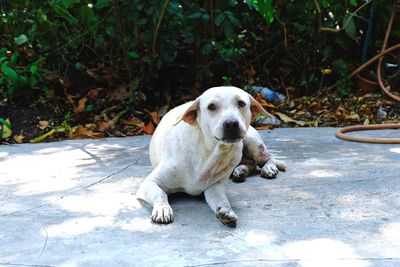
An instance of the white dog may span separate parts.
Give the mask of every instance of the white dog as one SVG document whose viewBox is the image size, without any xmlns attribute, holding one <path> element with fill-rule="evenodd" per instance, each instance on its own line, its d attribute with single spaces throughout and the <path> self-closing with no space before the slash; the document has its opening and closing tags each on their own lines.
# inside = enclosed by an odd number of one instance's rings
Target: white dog
<svg viewBox="0 0 400 267">
<path fill-rule="evenodd" d="M 153 206 L 151 218 L 155 223 L 169 223 L 173 221 L 174 217 L 167 195 L 176 192 L 183 192 L 193 195 L 198 195 L 204 192 L 206 201 L 221 222 L 232 227 L 236 226 L 237 217 L 232 209 L 227 197 L 226 189 L 228 180 L 232 173 L 233 178 L 240 181 L 259 164 L 262 175 L 268 177 L 274 177 L 281 170 L 285 170 L 285 164 L 273 158 L 267 151 L 262 139 L 254 128 L 250 126 L 250 122 L 261 114 L 271 117 L 254 98 L 244 91 L 235 87 L 215 87 L 207 90 L 194 101 L 178 106 L 167 113 L 160 122 L 152 138 L 150 145 L 150 158 L 154 169 L 145 179 L 138 190 L 137 197 L 147 202 Z M 244 161 L 238 166 L 244 156 Z"/>
</svg>

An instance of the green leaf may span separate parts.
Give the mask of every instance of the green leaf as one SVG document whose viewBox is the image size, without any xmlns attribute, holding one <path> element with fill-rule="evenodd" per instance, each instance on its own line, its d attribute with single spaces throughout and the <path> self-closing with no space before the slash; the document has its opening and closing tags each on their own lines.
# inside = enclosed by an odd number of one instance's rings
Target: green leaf
<svg viewBox="0 0 400 267">
<path fill-rule="evenodd" d="M 9 61 L 11 64 L 12 65 L 16 65 L 17 63 L 17 61 L 19 57 L 19 53 L 18 51 L 14 51 L 11 56 Z"/>
<path fill-rule="evenodd" d="M 89 103 L 85 106 L 85 110 L 89 112 L 92 111 L 93 111 L 93 104 L 91 103 Z"/>
<path fill-rule="evenodd" d="M 273 22 L 274 18 L 273 13 L 272 0 L 250 0 L 252 1 L 247 1 L 247 4 L 250 6 L 255 6 L 257 10 L 265 19 L 267 23 L 267 24 L 271 24 Z"/>
<path fill-rule="evenodd" d="M 225 18 L 225 14 L 223 13 L 222 13 L 218 15 L 217 16 L 215 19 L 215 24 L 216 26 L 220 26 L 222 22 L 223 22 Z"/>
<path fill-rule="evenodd" d="M 29 72 L 32 74 L 36 74 L 39 68 L 39 65 L 43 63 L 46 59 L 46 57 L 42 57 L 38 59 L 32 63 L 29 69 Z"/>
<path fill-rule="evenodd" d="M 258 1 L 252 0 L 246 0 L 247 5 L 251 8 L 257 9 L 256 2 Z"/>
<path fill-rule="evenodd" d="M 137 25 L 145 25 L 147 23 L 147 19 L 145 18 L 140 18 L 142 19 L 138 19 L 136 22 Z"/>
<path fill-rule="evenodd" d="M 353 17 L 352 18 L 351 14 L 345 14 L 343 18 L 343 26 L 346 33 L 350 38 L 355 39 L 356 37 L 356 29 Z"/>
<path fill-rule="evenodd" d="M 190 44 L 194 43 L 194 36 L 192 32 L 188 31 L 182 31 L 182 35 L 184 36 L 184 43 Z"/>
<path fill-rule="evenodd" d="M 37 83 L 38 82 L 36 77 L 35 76 L 31 76 L 29 79 L 29 84 L 32 89 Z"/>
<path fill-rule="evenodd" d="M 39 67 L 35 64 L 34 64 L 30 66 L 29 70 L 31 74 L 35 74 L 37 72 L 38 68 Z"/>
<path fill-rule="evenodd" d="M 327 8 L 329 5 L 330 0 L 322 0 L 322 2 L 321 3 L 323 8 Z"/>
<path fill-rule="evenodd" d="M 38 59 L 31 64 L 33 64 L 38 65 L 42 63 L 46 60 L 46 57 L 42 57 Z"/>
<path fill-rule="evenodd" d="M 137 51 L 129 51 L 128 53 L 128 57 L 129 55 L 132 59 L 136 59 L 135 60 L 139 58 L 139 53 L 138 55 Z"/>
<path fill-rule="evenodd" d="M 18 80 L 18 74 L 13 69 L 8 66 L 6 62 L 1 65 L 1 71 L 6 78 L 13 84 L 15 84 Z"/>
<path fill-rule="evenodd" d="M 240 27 L 240 23 L 239 20 L 235 17 L 233 13 L 229 11 L 227 11 L 225 12 L 226 16 L 231 23 L 237 27 Z"/>
<path fill-rule="evenodd" d="M 82 6 L 79 11 L 80 19 L 81 23 L 87 26 L 90 26 L 94 24 L 97 20 L 97 18 L 94 13 L 93 9 L 87 6 Z"/>
<path fill-rule="evenodd" d="M 74 25 L 78 23 L 79 21 L 66 10 L 62 7 L 61 6 L 56 4 L 52 4 L 53 11 L 58 15 L 66 19 L 70 24 Z"/>
<path fill-rule="evenodd" d="M 109 6 L 109 0 L 97 0 L 96 5 L 96 9 L 101 9 L 105 7 Z"/>
<path fill-rule="evenodd" d="M 213 49 L 213 45 L 209 42 L 205 43 L 207 44 L 204 44 L 201 50 L 201 51 L 203 54 L 208 55 L 212 53 Z"/>
<path fill-rule="evenodd" d="M 345 60 L 343 59 L 337 59 L 332 62 L 332 68 L 335 72 L 341 76 L 343 76 L 347 74 L 348 72 L 348 66 Z"/>
<path fill-rule="evenodd" d="M 358 4 L 357 0 L 351 0 L 349 1 L 350 5 L 355 6 L 359 5 Z"/>
<path fill-rule="evenodd" d="M 82 63 L 78 62 L 75 63 L 75 68 L 80 71 L 82 71 L 84 69 L 84 65 Z"/>
<path fill-rule="evenodd" d="M 27 42 L 28 40 L 27 36 L 24 34 L 22 34 L 18 37 L 14 38 L 14 41 L 16 45 L 21 45 Z"/>
<path fill-rule="evenodd" d="M 6 56 L 7 55 L 7 51 L 8 49 L 4 47 L 0 49 L 0 56 Z"/>
<path fill-rule="evenodd" d="M 234 29 L 232 25 L 232 24 L 226 22 L 225 21 L 222 25 L 224 33 L 226 37 L 233 37 L 234 33 Z"/>
<path fill-rule="evenodd" d="M 189 19 L 196 19 L 201 17 L 202 15 L 202 13 L 200 12 L 197 12 L 193 13 L 186 17 Z"/>
<path fill-rule="evenodd" d="M 36 15 L 39 22 L 47 22 L 48 19 L 47 16 L 42 9 L 38 9 L 37 12 L 37 14 Z"/>
</svg>

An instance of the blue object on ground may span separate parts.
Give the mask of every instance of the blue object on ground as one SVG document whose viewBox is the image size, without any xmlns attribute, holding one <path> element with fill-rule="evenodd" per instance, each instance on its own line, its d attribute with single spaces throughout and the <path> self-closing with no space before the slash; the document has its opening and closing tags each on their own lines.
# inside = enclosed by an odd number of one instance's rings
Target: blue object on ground
<svg viewBox="0 0 400 267">
<path fill-rule="evenodd" d="M 275 103 L 279 103 L 284 101 L 285 99 L 286 101 L 286 96 L 271 89 L 266 87 L 258 86 L 250 86 L 247 88 L 250 93 L 254 94 L 258 93 L 262 95 L 264 99 L 271 101 Z"/>
</svg>

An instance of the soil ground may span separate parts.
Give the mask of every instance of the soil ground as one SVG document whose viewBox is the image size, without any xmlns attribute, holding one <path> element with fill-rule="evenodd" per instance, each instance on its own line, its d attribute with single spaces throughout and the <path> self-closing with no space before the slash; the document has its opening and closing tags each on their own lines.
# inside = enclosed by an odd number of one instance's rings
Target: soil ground
<svg viewBox="0 0 400 267">
<path fill-rule="evenodd" d="M 90 137 L 97 138 L 114 136 L 118 137 L 145 134 L 151 134 L 165 112 L 179 103 L 179 101 L 157 108 L 142 103 L 138 106 L 136 103 L 128 102 L 126 92 L 116 91 L 105 94 L 99 89 L 88 90 L 85 95 L 62 97 L 55 97 L 51 99 L 40 98 L 37 102 L 26 104 L 12 104 L 0 103 L 0 117 L 11 120 L 12 134 L 9 138 L 3 138 L 0 142 L 4 144 L 29 142 L 36 138 L 45 134 L 54 129 L 58 131 L 38 142 L 43 142 Z M 290 97 L 282 104 L 270 103 L 259 96 L 257 98 L 268 111 L 280 119 L 280 124 L 270 125 L 266 121 L 255 124 L 260 130 L 275 127 L 339 127 L 357 124 L 367 124 L 396 123 L 400 121 L 400 104 L 377 92 L 373 94 L 362 94 L 357 92 L 352 95 L 340 98 L 332 94 L 324 93 L 316 96 Z"/>
</svg>

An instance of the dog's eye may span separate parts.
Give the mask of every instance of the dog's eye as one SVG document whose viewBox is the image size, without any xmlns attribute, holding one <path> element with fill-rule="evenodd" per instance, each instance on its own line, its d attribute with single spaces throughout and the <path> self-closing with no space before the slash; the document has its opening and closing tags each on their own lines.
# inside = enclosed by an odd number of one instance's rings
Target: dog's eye
<svg viewBox="0 0 400 267">
<path fill-rule="evenodd" d="M 217 107 L 216 106 L 216 105 L 212 103 L 208 105 L 208 110 L 213 111 L 215 111 Z"/>
<path fill-rule="evenodd" d="M 238 102 L 238 106 L 241 107 L 247 106 L 246 105 L 246 103 L 244 101 L 240 100 Z"/>
</svg>

